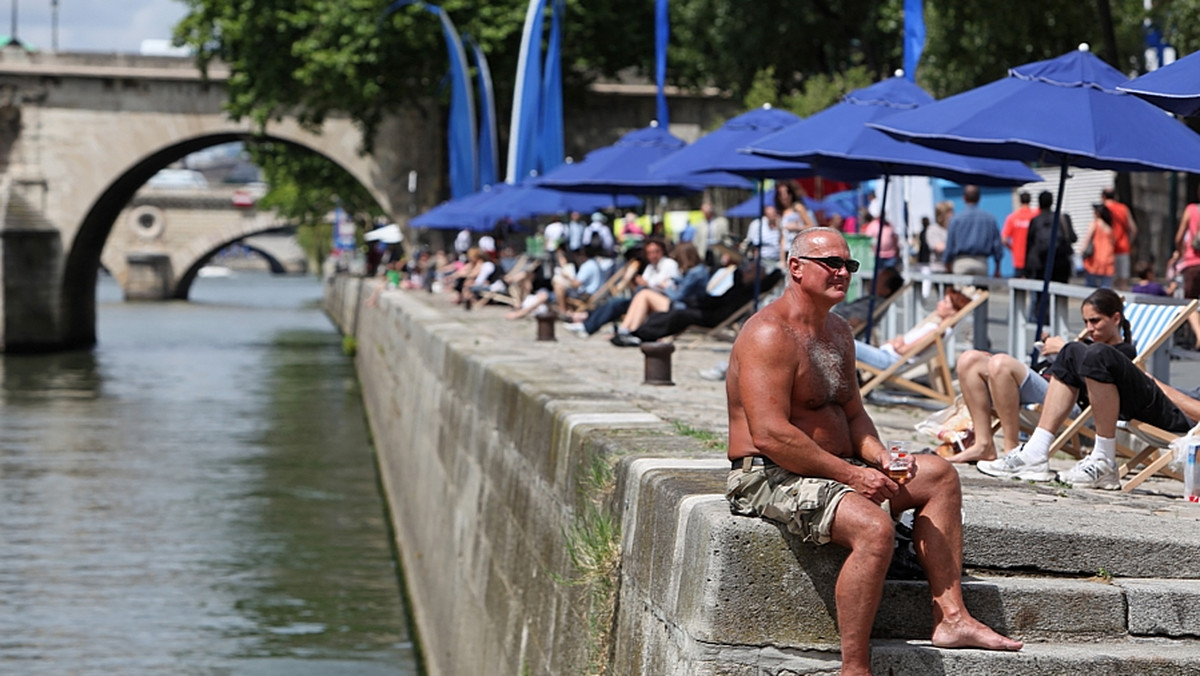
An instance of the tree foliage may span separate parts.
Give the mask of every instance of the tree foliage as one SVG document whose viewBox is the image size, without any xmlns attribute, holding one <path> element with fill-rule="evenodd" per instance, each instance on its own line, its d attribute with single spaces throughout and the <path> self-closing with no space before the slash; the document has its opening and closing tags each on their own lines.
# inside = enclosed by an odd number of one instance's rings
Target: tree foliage
<svg viewBox="0 0 1200 676">
<path fill-rule="evenodd" d="M 307 149 L 280 142 L 261 142 L 248 145 L 252 161 L 262 168 L 264 179 L 271 188 L 257 203 L 258 209 L 275 210 L 279 217 L 298 227 L 298 237 L 306 252 L 316 260 L 322 260 L 329 251 L 332 235 L 329 214 L 339 206 L 354 220 L 359 230 L 365 230 L 368 224 L 385 215 L 368 191 L 352 176 L 333 161 Z"/>
<path fill-rule="evenodd" d="M 184 0 L 189 11 L 175 32 L 177 41 L 195 48 L 202 67 L 218 59 L 230 68 L 228 111 L 262 126 L 287 114 L 316 129 L 330 113 L 347 113 L 360 124 L 369 152 L 379 123 L 390 110 L 446 99 L 447 50 L 437 17 L 415 5 L 384 15 L 388 0 Z M 829 105 L 846 92 L 891 75 L 902 62 L 903 0 L 671 0 L 671 39 L 667 79 L 684 87 L 716 87 L 753 106 L 769 100 L 805 115 Z M 1133 73 L 1142 65 L 1142 0 L 1011 0 L 956 0 L 952 2 L 925 2 L 927 41 L 916 82 L 939 98 L 1003 77 L 1008 67 L 1061 54 L 1084 42 L 1122 71 Z M 593 80 L 653 73 L 654 4 L 648 0 L 566 1 L 563 53 L 568 102 L 579 88 Z M 472 36 L 487 54 L 494 80 L 500 130 L 506 130 L 527 0 L 439 0 L 462 34 Z M 1183 52 L 1200 46 L 1200 0 L 1166 0 L 1157 3 L 1152 15 Z M 291 182 L 298 186 L 311 169 L 288 158 L 278 160 L 274 178 L 284 181 L 289 166 L 296 169 Z"/>
</svg>

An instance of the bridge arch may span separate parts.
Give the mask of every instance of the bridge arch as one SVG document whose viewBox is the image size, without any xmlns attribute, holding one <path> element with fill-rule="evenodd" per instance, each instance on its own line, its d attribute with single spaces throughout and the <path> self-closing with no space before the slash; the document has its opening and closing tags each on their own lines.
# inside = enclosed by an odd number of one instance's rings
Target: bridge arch
<svg viewBox="0 0 1200 676">
<path fill-rule="evenodd" d="M 288 224 L 277 221 L 273 214 L 248 209 L 240 220 L 208 228 L 197 236 L 188 237 L 181 247 L 177 237 L 167 244 L 164 232 L 174 227 L 165 220 L 163 209 L 141 196 L 147 181 L 162 168 L 196 151 L 234 141 L 279 142 L 317 153 L 336 163 L 361 182 L 371 174 L 362 162 L 348 164 L 311 143 L 313 135 L 274 133 L 252 135 L 240 129 L 226 129 L 174 141 L 150 151 L 110 182 L 86 212 L 67 251 L 62 286 L 62 305 L 66 342 L 73 346 L 89 346 L 95 343 L 95 279 L 101 266 L 109 269 L 132 298 L 186 298 L 199 270 L 214 254 L 230 244 L 254 235 L 277 231 Z M 126 252 L 128 260 L 101 260 L 105 245 L 124 212 L 143 227 L 137 229 L 145 242 Z M 362 184 L 387 209 L 388 196 L 370 183 Z M 130 293 L 130 283 L 151 285 L 149 291 Z M 136 281 L 130 282 L 129 270 L 138 270 Z M 169 203 L 172 197 L 167 191 L 159 197 Z"/>
<path fill-rule="evenodd" d="M 224 109 L 229 72 L 216 65 L 202 75 L 191 58 L 6 51 L 0 54 L 0 79 L 4 83 L 7 125 L 0 125 L 1 204 L 17 205 L 37 218 L 5 216 L 6 253 L 39 258 L 38 275 L 31 279 L 27 270 L 0 266 L 0 299 L 4 317 L 0 324 L 0 350 L 87 348 L 95 343 L 95 278 L 101 265 L 100 253 L 121 210 L 154 173 L 174 161 L 210 145 L 249 138 L 256 131 L 250 121 L 230 121 Z M 269 122 L 267 138 L 299 145 L 330 158 L 354 176 L 390 215 L 408 213 L 410 205 L 435 204 L 441 182 L 423 179 L 415 195 L 407 193 L 408 172 L 420 170 L 423 177 L 442 176 L 442 132 L 433 106 L 417 101 L 412 106 L 394 111 L 381 124 L 372 153 L 362 154 L 362 133 L 349 117 L 328 117 L 317 134 L 287 117 Z M 39 292 L 36 301 L 28 299 L 32 288 Z"/>
<path fill-rule="evenodd" d="M 175 279 L 171 297 L 181 300 L 187 299 L 191 288 L 200 271 L 218 252 L 235 243 L 242 242 L 247 238 L 257 235 L 290 230 L 287 223 L 268 223 L 249 227 L 231 233 L 226 229 L 192 245 L 181 259 L 189 261 Z M 261 247 L 246 245 L 250 249 L 265 259 L 273 272 L 278 273 L 286 272 L 286 266 L 270 252 Z"/>
</svg>

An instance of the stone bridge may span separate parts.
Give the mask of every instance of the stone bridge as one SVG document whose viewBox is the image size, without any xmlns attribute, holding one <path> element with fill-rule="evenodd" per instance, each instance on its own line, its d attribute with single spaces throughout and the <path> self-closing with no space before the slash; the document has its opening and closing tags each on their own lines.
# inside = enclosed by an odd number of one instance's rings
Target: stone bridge
<svg viewBox="0 0 1200 676">
<path fill-rule="evenodd" d="M 85 348 L 95 343 L 95 282 L 103 249 L 114 228 L 151 231 L 154 205 L 134 197 L 151 176 L 171 163 L 206 147 L 248 138 L 253 132 L 248 121 L 234 122 L 223 112 L 229 73 L 215 68 L 204 78 L 189 58 L 31 52 L 9 47 L 0 53 L 0 351 Z M 356 178 L 395 221 L 436 203 L 442 195 L 444 156 L 441 113 L 429 102 L 417 102 L 383 120 L 373 153 L 360 154 L 361 133 L 349 119 L 329 118 L 318 135 L 285 116 L 270 123 L 265 138 L 310 149 L 334 161 Z M 565 141 L 570 155 L 608 143 L 626 131 L 644 126 L 655 114 L 653 87 L 617 84 L 595 87 L 564 102 L 570 122 Z M 247 213 L 245 223 L 196 234 L 195 240 L 172 243 L 170 250 L 130 250 L 126 261 L 103 261 L 114 273 L 136 277 L 150 295 L 183 296 L 204 256 L 236 236 L 272 226 Z M 667 90 L 672 102 L 672 131 L 690 140 L 733 113 L 736 105 L 707 91 L 695 95 Z M 418 171 L 417 191 L 409 194 L 407 184 L 410 171 Z M 135 212 L 133 226 L 120 222 L 125 209 Z"/>
<path fill-rule="evenodd" d="M 0 54 L 0 214 L 5 215 L 0 236 L 0 310 L 3 316 L 0 344 L 7 351 L 87 347 L 95 342 L 95 282 L 106 240 L 139 189 L 160 169 L 202 148 L 248 138 L 252 131 L 249 122 L 233 122 L 223 111 L 227 72 L 213 71 L 204 79 L 189 59 L 116 55 L 46 54 L 6 48 Z M 266 138 L 310 149 L 338 163 L 359 181 L 388 213 L 407 212 L 410 204 L 433 204 L 438 194 L 438 180 L 422 180 L 415 195 L 408 194 L 406 182 L 410 169 L 432 178 L 443 174 L 439 119 L 415 106 L 392 115 L 382 126 L 376 152 L 361 155 L 361 133 L 348 119 L 329 118 L 318 135 L 285 118 L 270 124 Z M 134 256 L 136 275 L 152 269 L 172 297 L 184 293 L 202 257 L 236 237 L 272 229 L 269 217 L 246 213 L 247 223 L 214 227 L 174 250 Z M 134 204 L 135 220 L 153 212 L 154 206 Z M 161 273 L 169 259 L 170 281 Z"/>
<path fill-rule="evenodd" d="M 303 253 L 292 237 L 290 250 L 282 250 L 277 238 L 263 238 L 266 233 L 292 232 L 289 224 L 278 220 L 273 212 L 259 211 L 251 205 L 235 206 L 234 197 L 245 189 L 223 186 L 216 188 L 144 188 L 138 191 L 114 224 L 103 249 L 100 262 L 121 286 L 127 300 L 186 299 L 199 270 L 216 254 L 233 243 L 240 243 L 264 257 L 273 273 L 302 272 L 307 268 Z"/>
</svg>

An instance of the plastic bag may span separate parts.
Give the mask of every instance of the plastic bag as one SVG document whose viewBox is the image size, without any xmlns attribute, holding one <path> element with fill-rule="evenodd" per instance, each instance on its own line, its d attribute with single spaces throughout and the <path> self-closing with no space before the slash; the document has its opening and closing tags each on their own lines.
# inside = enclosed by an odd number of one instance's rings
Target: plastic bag
<svg viewBox="0 0 1200 676">
<path fill-rule="evenodd" d="M 1167 468 L 1184 474 L 1184 497 L 1193 502 L 1200 502 L 1200 458 L 1196 456 L 1200 451 L 1200 424 L 1185 435 L 1177 438 L 1169 444 L 1173 457 Z"/>
<path fill-rule="evenodd" d="M 937 411 L 915 425 L 916 431 L 933 438 L 938 444 L 937 452 L 945 458 L 963 451 L 974 443 L 974 432 L 972 420 L 961 394 L 951 406 Z"/>
</svg>

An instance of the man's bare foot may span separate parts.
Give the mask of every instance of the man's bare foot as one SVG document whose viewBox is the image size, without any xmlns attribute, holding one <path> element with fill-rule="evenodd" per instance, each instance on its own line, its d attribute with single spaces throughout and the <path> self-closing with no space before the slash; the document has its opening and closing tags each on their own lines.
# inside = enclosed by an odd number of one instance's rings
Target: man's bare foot
<svg viewBox="0 0 1200 676">
<path fill-rule="evenodd" d="M 1023 642 L 1010 639 L 1001 635 L 974 618 L 967 617 L 954 622 L 945 620 L 938 625 L 933 632 L 932 641 L 934 646 L 942 648 L 978 648 L 990 650 L 1017 651 L 1023 647 Z"/>
<path fill-rule="evenodd" d="M 948 461 L 954 463 L 963 463 L 976 462 L 982 460 L 996 460 L 996 454 L 995 447 L 986 447 L 978 444 L 970 447 L 959 453 L 947 458 Z"/>
</svg>

